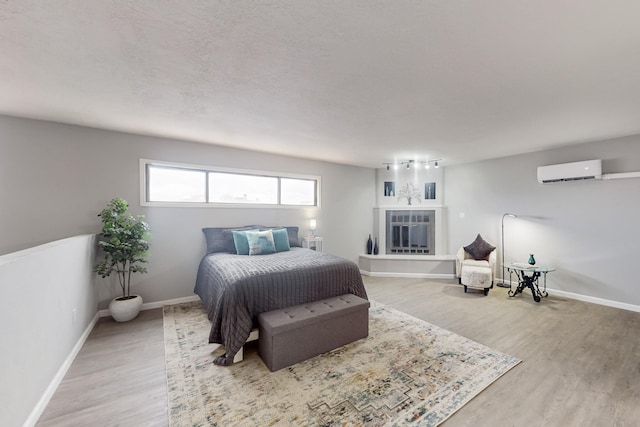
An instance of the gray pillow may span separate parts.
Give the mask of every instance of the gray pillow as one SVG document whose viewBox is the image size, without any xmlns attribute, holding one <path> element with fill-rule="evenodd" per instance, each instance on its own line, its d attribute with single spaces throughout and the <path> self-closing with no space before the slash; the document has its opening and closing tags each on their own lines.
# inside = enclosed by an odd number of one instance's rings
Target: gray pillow
<svg viewBox="0 0 640 427">
<path fill-rule="evenodd" d="M 495 248 L 483 239 L 479 233 L 475 240 L 469 245 L 464 247 L 464 250 L 472 256 L 476 260 L 487 260 L 490 254 Z"/>
<path fill-rule="evenodd" d="M 207 254 L 220 252 L 229 253 L 236 253 L 236 249 L 233 237 L 232 231 L 237 230 L 249 230 L 258 228 L 258 226 L 244 226 L 242 227 L 227 227 L 203 228 L 202 230 L 205 236 L 207 248 Z"/>
<path fill-rule="evenodd" d="M 286 227 L 283 227 L 287 229 L 287 233 L 289 238 L 289 243 L 290 247 L 301 247 L 301 245 L 298 238 L 298 232 L 299 228 L 296 226 L 290 226 Z"/>
</svg>

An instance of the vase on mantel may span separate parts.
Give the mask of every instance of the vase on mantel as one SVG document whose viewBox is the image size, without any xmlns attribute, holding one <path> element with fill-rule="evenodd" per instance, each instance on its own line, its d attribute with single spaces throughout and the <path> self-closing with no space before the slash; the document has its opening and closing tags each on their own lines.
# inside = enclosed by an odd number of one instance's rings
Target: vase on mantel
<svg viewBox="0 0 640 427">
<path fill-rule="evenodd" d="M 528 261 L 529 264 L 532 265 L 532 266 L 536 264 L 536 261 L 534 257 L 534 254 L 530 254 Z"/>
<path fill-rule="evenodd" d="M 378 255 L 379 251 L 378 241 L 377 237 L 375 237 L 375 241 L 373 249 L 373 253 L 374 255 Z"/>
<path fill-rule="evenodd" d="M 373 244 L 371 236 L 371 234 L 370 233 L 367 242 L 367 254 L 371 255 L 372 254 Z"/>
</svg>

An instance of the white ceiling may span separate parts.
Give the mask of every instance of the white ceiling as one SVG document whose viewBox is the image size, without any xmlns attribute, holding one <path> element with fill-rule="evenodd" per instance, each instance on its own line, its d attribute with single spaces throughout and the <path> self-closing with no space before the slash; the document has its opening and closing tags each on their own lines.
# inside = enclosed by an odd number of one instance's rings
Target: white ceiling
<svg viewBox="0 0 640 427">
<path fill-rule="evenodd" d="M 630 0 L 263 0 L 178 0 L 174 1 L 138 0 L 4 0 L 0 2 L 0 113 L 4 114 L 204 142 L 362 166 L 381 167 L 381 162 L 405 159 L 443 158 L 445 165 L 534 151 L 553 147 L 640 133 L 640 1 Z"/>
</svg>

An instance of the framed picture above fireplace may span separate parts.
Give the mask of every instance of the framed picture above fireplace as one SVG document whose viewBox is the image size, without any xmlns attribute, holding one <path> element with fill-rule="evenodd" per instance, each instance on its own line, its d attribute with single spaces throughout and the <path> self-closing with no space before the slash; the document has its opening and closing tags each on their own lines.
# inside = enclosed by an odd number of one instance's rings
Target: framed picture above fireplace
<svg viewBox="0 0 640 427">
<path fill-rule="evenodd" d="M 427 200 L 432 200 L 436 199 L 436 183 L 434 182 L 428 182 L 426 183 L 425 184 L 425 188 L 424 199 Z"/>
<path fill-rule="evenodd" d="M 385 181 L 384 184 L 384 196 L 387 197 L 395 197 L 395 182 L 393 181 Z"/>
</svg>

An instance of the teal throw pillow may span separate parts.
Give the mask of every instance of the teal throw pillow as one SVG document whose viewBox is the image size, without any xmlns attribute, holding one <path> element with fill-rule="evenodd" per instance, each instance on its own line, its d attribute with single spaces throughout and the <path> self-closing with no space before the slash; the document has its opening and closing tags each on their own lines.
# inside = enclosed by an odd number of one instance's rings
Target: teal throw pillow
<svg viewBox="0 0 640 427">
<path fill-rule="evenodd" d="M 234 230 L 232 231 L 235 248 L 238 255 L 249 255 L 249 245 L 247 235 L 246 236 L 247 231 L 260 231 L 255 229 L 253 230 Z"/>
<path fill-rule="evenodd" d="M 273 235 L 271 230 L 264 231 L 247 231 L 246 233 L 248 241 L 249 249 L 249 255 L 258 255 L 274 253 L 275 251 L 275 245 Z"/>
<path fill-rule="evenodd" d="M 276 252 L 289 251 L 290 249 L 289 239 L 288 232 L 286 228 L 278 229 L 271 230 L 273 236 L 275 247 Z"/>
</svg>

